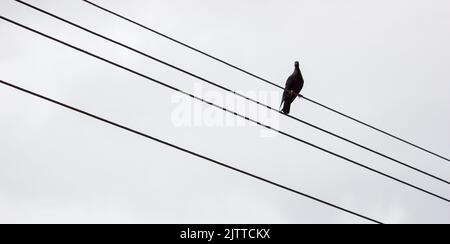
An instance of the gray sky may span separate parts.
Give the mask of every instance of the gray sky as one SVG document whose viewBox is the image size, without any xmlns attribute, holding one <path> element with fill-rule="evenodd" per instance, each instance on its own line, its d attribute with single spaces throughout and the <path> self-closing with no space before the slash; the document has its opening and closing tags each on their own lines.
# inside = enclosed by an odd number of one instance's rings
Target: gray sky
<svg viewBox="0 0 450 244">
<path fill-rule="evenodd" d="M 442 0 L 356 1 L 351 0 L 291 1 L 230 0 L 226 1 L 139 0 L 127 1 L 97 0 L 96 2 L 282 85 L 293 69 L 293 61 L 299 60 L 306 83 L 303 94 L 446 156 L 450 156 L 450 81 L 450 2 Z M 0 223 L 366 223 L 360 219 L 153 142 L 128 133 L 0 85 Z M 417 191 L 282 136 L 261 137 L 259 127 L 175 126 L 171 117 L 176 106 L 173 102 L 174 92 L 0 20 L 0 78 L 110 119 L 349 209 L 387 223 L 450 223 L 450 204 Z M 27 0 L 35 5 L 236 90 L 247 92 L 281 92 L 275 88 L 228 68 L 76 0 Z M 191 92 L 200 84 L 197 80 L 88 34 L 10 0 L 0 0 L 0 14 L 130 67 L 150 76 Z M 303 101 L 297 100 L 291 109 L 292 114 L 446 179 L 450 181 L 450 164 Z M 450 198 L 449 186 L 285 118 L 279 118 L 280 129 L 436 193 Z M 216 88 L 202 84 L 203 91 L 224 93 Z"/>
</svg>

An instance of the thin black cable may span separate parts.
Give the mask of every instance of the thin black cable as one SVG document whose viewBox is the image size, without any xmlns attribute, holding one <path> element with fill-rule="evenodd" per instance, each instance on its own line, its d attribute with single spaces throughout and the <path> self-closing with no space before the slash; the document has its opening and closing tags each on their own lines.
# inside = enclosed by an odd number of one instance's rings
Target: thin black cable
<svg viewBox="0 0 450 244">
<path fill-rule="evenodd" d="M 428 153 L 447 161 L 450 161 L 450 159 L 433 152 L 429 150 L 419 146 L 399 137 L 385 131 L 375 127 L 362 121 L 350 116 L 336 110 L 318 102 L 306 97 L 302 96 L 304 99 L 308 101 L 324 108 L 340 115 L 356 122 L 372 129 L 379 132 L 389 136 L 393 138 L 409 145 L 417 148 Z"/>
<path fill-rule="evenodd" d="M 0 15 L 0 18 L 6 21 L 25 29 L 29 31 L 47 38 L 71 48 L 76 50 L 82 53 L 117 67 L 165 87 L 185 95 L 189 96 L 194 99 L 202 102 L 227 112 L 263 127 L 273 131 L 290 138 L 296 141 L 300 142 L 344 160 L 348 162 L 378 174 L 395 181 L 442 200 L 450 203 L 450 200 L 446 198 L 409 183 L 367 166 L 341 155 L 294 136 L 282 131 L 276 129 L 270 126 L 249 118 L 245 116 L 232 111 L 196 96 L 160 81 L 121 65 L 80 48 L 67 43 L 63 41 L 38 31 L 32 28 L 28 27 Z"/>
<path fill-rule="evenodd" d="M 165 38 L 169 40 L 185 47 L 210 58 L 221 63 L 246 74 L 278 88 L 284 90 L 282 86 L 268 80 L 236 66 L 212 55 L 202 51 L 192 46 L 177 40 L 171 37 L 139 23 L 110 10 L 92 2 L 87 0 L 81 0 L 97 8 L 113 15 L 129 22 L 147 30 Z M 360 124 L 361 124 L 386 135 L 416 148 L 440 158 L 450 162 L 450 159 L 440 155 L 406 140 L 385 131 L 377 128 L 353 117 L 345 114 L 320 103 L 312 99 L 299 94 L 298 97 L 303 98 L 308 101 L 321 107 L 338 114 Z"/>
<path fill-rule="evenodd" d="M 280 184 L 274 182 L 251 173 L 247 172 L 224 163 L 218 161 L 208 157 L 178 146 L 165 141 L 161 139 L 156 138 L 144 133 L 130 128 L 112 121 L 87 112 L 52 99 L 17 86 L 4 81 L 0 79 L 0 83 L 23 92 L 39 98 L 68 109 L 79 113 L 111 125 L 132 133 L 146 138 L 176 149 L 221 166 L 251 177 L 297 194 L 306 197 L 323 204 L 332 207 L 350 214 L 364 219 L 378 224 L 384 224 L 381 222 L 373 219 L 344 208 L 338 206 L 328 202 L 301 192 Z"/>
<path fill-rule="evenodd" d="M 58 16 L 40 8 L 20 0 L 15 0 L 24 5 L 61 21 L 96 36 L 115 44 L 148 58 L 179 71 L 226 91 L 246 99 L 254 103 L 265 107 L 270 110 L 277 112 L 299 122 L 328 134 L 366 150 L 411 169 L 416 171 L 420 173 L 433 178 L 442 182 L 450 185 L 450 182 L 446 180 L 441 178 L 419 169 L 401 161 L 370 148 L 353 141 L 322 128 L 321 128 L 303 120 L 291 115 L 287 115 L 272 107 L 263 103 L 227 88 L 200 76 L 192 73 L 184 69 L 178 67 L 167 62 L 152 56 L 149 54 L 142 51 L 136 49 L 118 41 L 112 39 L 68 20 Z"/>
</svg>

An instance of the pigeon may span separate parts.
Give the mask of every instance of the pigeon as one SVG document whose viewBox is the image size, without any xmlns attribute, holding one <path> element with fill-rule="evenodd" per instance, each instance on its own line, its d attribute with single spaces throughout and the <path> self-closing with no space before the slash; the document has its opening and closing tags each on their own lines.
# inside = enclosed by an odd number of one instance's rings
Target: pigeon
<svg viewBox="0 0 450 244">
<path fill-rule="evenodd" d="M 290 108 L 291 104 L 296 98 L 300 93 L 303 87 L 304 83 L 304 81 L 299 67 L 299 63 L 297 60 L 295 63 L 295 68 L 293 74 L 289 76 L 287 80 L 280 107 L 283 106 L 283 108 L 281 112 L 287 115 L 290 111 Z"/>
</svg>

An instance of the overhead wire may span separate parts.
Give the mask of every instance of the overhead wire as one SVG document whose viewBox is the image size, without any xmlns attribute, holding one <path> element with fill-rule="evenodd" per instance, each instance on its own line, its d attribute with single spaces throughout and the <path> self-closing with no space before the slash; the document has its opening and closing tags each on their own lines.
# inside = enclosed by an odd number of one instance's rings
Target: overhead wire
<svg viewBox="0 0 450 244">
<path fill-rule="evenodd" d="M 123 15 L 101 6 L 91 1 L 87 0 L 81 0 L 101 10 L 117 17 L 133 24 L 158 35 L 169 40 L 205 56 L 241 72 L 252 77 L 278 88 L 284 90 L 284 87 L 281 86 L 262 77 L 237 66 L 230 63 L 224 60 L 185 43 L 147 26 L 131 19 Z M 430 150 L 420 146 L 405 139 L 403 139 L 395 135 L 384 130 L 378 128 L 344 113 L 330 107 L 303 95 L 299 94 L 298 97 L 305 99 L 305 100 L 321 107 L 367 127 L 388 136 L 425 152 L 442 159 L 448 162 L 450 162 L 449 158 L 441 155 Z"/>
<path fill-rule="evenodd" d="M 392 176 L 367 166 L 356 161 L 314 144 L 287 133 L 255 120 L 230 110 L 199 97 L 193 95 L 170 85 L 126 67 L 117 63 L 70 44 L 51 36 L 19 23 L 3 16 L 0 16 L 0 19 L 15 25 L 29 31 L 64 45 L 85 54 L 124 70 L 146 79 L 162 86 L 170 89 L 212 106 L 251 122 L 280 134 L 326 153 L 341 159 L 349 163 L 353 164 L 377 174 L 417 190 L 444 201 L 450 204 L 450 200 L 445 197 L 439 195 Z"/>
<path fill-rule="evenodd" d="M 382 222 L 339 206 L 313 196 L 283 185 L 249 172 L 240 169 L 214 159 L 195 152 L 150 135 L 131 128 L 96 115 L 63 103 L 58 101 L 23 88 L 7 82 L 0 80 L 0 83 L 4 85 L 49 102 L 97 120 L 129 132 L 151 140 L 189 154 L 220 166 L 231 170 L 269 184 L 315 201 L 347 213 L 377 224 L 383 224 Z"/>
<path fill-rule="evenodd" d="M 61 17 L 40 8 L 29 3 L 19 0 L 16 1 L 26 6 L 77 28 L 115 44 L 127 49 L 138 54 L 174 69 L 195 78 L 226 91 L 236 95 L 258 105 L 264 106 L 268 109 L 276 112 L 289 118 L 308 126 L 344 141 L 382 157 L 406 167 L 422 174 L 450 185 L 450 182 L 446 180 L 406 163 L 373 149 L 339 135 L 328 130 L 322 128 L 311 123 L 294 116 L 282 113 L 277 109 L 230 89 L 198 75 L 176 66 L 130 46 L 98 33 L 80 25 Z"/>
</svg>

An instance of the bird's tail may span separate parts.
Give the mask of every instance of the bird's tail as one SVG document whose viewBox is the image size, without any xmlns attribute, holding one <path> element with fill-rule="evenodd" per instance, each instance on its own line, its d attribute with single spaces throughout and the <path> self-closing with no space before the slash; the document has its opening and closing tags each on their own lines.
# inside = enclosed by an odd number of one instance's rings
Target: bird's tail
<svg viewBox="0 0 450 244">
<path fill-rule="evenodd" d="M 286 102 L 285 101 L 282 111 L 284 114 L 289 114 L 290 110 L 290 108 L 291 104 Z"/>
<path fill-rule="evenodd" d="M 285 94 L 286 96 L 286 91 L 284 91 L 282 97 L 279 109 L 281 109 L 281 106 L 282 108 L 284 101 L 285 103 L 285 96 L 286 98 Z"/>
</svg>

